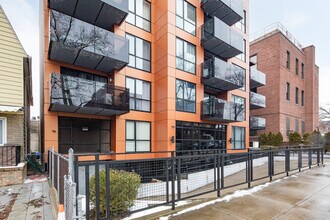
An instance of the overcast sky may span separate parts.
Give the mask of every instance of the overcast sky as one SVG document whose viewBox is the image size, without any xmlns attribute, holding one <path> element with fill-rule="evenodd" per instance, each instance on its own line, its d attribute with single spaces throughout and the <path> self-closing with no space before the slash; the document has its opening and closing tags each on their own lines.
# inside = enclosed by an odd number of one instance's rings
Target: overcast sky
<svg viewBox="0 0 330 220">
<path fill-rule="evenodd" d="M 330 104 L 330 60 L 329 56 L 330 46 L 330 0 L 324 0 L 250 0 L 250 34 L 258 31 L 276 22 L 281 22 L 300 42 L 304 46 L 315 45 L 316 49 L 316 62 L 320 69 L 320 105 Z M 34 104 L 32 111 L 33 116 L 39 115 L 39 33 L 39 8 L 38 4 L 39 0 L 0 0 L 0 3 L 14 28 L 23 46 L 27 52 L 33 58 L 33 82 Z"/>
</svg>

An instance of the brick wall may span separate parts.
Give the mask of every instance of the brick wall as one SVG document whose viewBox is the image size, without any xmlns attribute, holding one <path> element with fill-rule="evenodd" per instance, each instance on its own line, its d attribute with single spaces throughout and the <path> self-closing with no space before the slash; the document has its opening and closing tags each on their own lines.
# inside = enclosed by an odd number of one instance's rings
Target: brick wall
<svg viewBox="0 0 330 220">
<path fill-rule="evenodd" d="M 3 186 L 13 185 L 18 184 L 22 184 L 26 177 L 27 171 L 26 169 L 27 165 L 28 164 L 24 163 L 24 166 L 19 167 L 1 168 L 0 169 L 0 187 Z"/>
</svg>

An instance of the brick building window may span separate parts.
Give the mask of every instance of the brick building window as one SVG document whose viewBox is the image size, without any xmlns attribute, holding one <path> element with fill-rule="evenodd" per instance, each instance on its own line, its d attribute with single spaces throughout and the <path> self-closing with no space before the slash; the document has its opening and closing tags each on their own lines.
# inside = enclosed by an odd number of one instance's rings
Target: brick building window
<svg viewBox="0 0 330 220">
<path fill-rule="evenodd" d="M 190 73 L 195 74 L 196 72 L 196 46 L 185 41 L 181 39 L 177 38 L 176 41 L 176 68 Z"/>
<path fill-rule="evenodd" d="M 299 120 L 297 119 L 295 119 L 295 131 L 299 133 Z"/>
<path fill-rule="evenodd" d="M 299 74 L 299 61 L 296 57 L 295 66 L 295 72 L 298 77 Z"/>
<path fill-rule="evenodd" d="M 196 88 L 195 84 L 180 80 L 176 80 L 176 109 L 177 111 L 181 111 L 195 113 L 196 111 Z"/>
<path fill-rule="evenodd" d="M 301 93 L 301 105 L 304 106 L 304 100 L 305 102 L 304 97 L 304 90 L 302 90 Z"/>
<path fill-rule="evenodd" d="M 290 101 L 290 83 L 287 82 L 286 85 L 286 100 Z"/>
<path fill-rule="evenodd" d="M 295 103 L 298 104 L 299 104 L 299 90 L 296 86 L 295 95 Z"/>
<path fill-rule="evenodd" d="M 305 67 L 303 62 L 301 65 L 301 76 L 303 80 L 305 76 Z"/>
<path fill-rule="evenodd" d="M 4 146 L 2 145 L 6 144 L 6 129 L 7 131 L 6 124 L 6 118 L 4 117 L 0 117 L 0 146 Z"/>
<path fill-rule="evenodd" d="M 176 0 L 176 26 L 180 28 L 193 35 L 196 35 L 196 8 L 188 2 L 183 0 Z"/>
<path fill-rule="evenodd" d="M 128 66 L 142 70 L 150 72 L 151 70 L 151 43 L 140 38 L 127 34 L 126 33 L 126 37 L 129 41 L 129 62 Z"/>
<path fill-rule="evenodd" d="M 288 136 L 290 132 L 290 117 L 286 117 L 286 135 Z"/>
<path fill-rule="evenodd" d="M 288 50 L 286 53 L 287 57 L 286 55 L 286 68 L 290 69 L 290 53 Z"/>
<path fill-rule="evenodd" d="M 304 135 L 305 133 L 305 122 L 303 121 L 301 121 L 301 134 Z"/>
<path fill-rule="evenodd" d="M 126 152 L 150 152 L 151 146 L 151 123 L 149 122 L 137 121 L 126 121 Z"/>
<path fill-rule="evenodd" d="M 245 127 L 237 127 L 233 126 L 232 129 L 232 149 L 245 149 Z"/>
<path fill-rule="evenodd" d="M 151 7 L 150 2 L 149 2 L 145 0 L 129 0 L 129 13 L 126 19 L 126 23 L 127 22 L 138 27 L 147 31 L 150 32 L 151 28 Z"/>
</svg>

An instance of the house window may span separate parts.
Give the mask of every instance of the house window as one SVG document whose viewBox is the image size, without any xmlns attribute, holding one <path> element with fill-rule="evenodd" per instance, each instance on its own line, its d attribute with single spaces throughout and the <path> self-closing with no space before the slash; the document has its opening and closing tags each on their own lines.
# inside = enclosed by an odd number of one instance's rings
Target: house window
<svg viewBox="0 0 330 220">
<path fill-rule="evenodd" d="M 299 133 L 299 120 L 297 119 L 295 119 L 295 131 Z"/>
<path fill-rule="evenodd" d="M 243 61 L 244 63 L 246 60 L 246 40 L 243 40 L 243 52 L 242 53 L 237 55 L 236 58 L 237 58 Z"/>
<path fill-rule="evenodd" d="M 304 91 L 302 89 L 301 94 L 301 105 L 304 106 Z"/>
<path fill-rule="evenodd" d="M 149 122 L 135 121 L 126 121 L 126 152 L 150 152 L 151 146 L 151 123 Z"/>
<path fill-rule="evenodd" d="M 0 117 L 0 146 L 4 146 L 2 145 L 6 144 L 6 133 L 7 127 L 6 122 L 6 118 L 2 117 Z"/>
<path fill-rule="evenodd" d="M 304 135 L 305 133 L 305 122 L 303 121 L 301 121 L 301 134 Z"/>
<path fill-rule="evenodd" d="M 286 131 L 287 137 L 289 135 L 290 131 L 290 117 L 286 117 Z"/>
<path fill-rule="evenodd" d="M 305 74 L 305 70 L 304 66 L 305 68 L 304 63 L 302 63 L 301 66 L 301 76 L 303 80 L 304 78 Z"/>
<path fill-rule="evenodd" d="M 245 119 L 245 111 L 246 107 L 245 109 L 246 103 L 245 105 L 246 101 L 245 98 L 244 98 L 237 96 L 233 95 L 232 98 L 232 102 L 236 103 L 237 105 L 234 113 L 235 115 L 235 120 L 240 120 L 244 121 Z"/>
<path fill-rule="evenodd" d="M 126 19 L 126 23 L 127 22 L 138 27 L 150 32 L 151 28 L 150 22 L 151 20 L 151 10 L 150 2 L 143 0 L 129 0 L 129 13 Z"/>
<path fill-rule="evenodd" d="M 196 70 L 196 49 L 195 45 L 189 43 L 178 38 L 176 40 L 176 68 L 190 73 L 195 74 Z"/>
<path fill-rule="evenodd" d="M 298 77 L 299 74 L 299 61 L 296 57 L 295 66 L 295 72 Z"/>
<path fill-rule="evenodd" d="M 137 37 L 127 34 L 126 33 L 126 37 L 129 41 L 129 62 L 128 66 L 146 71 L 150 72 L 151 70 L 151 46 L 150 42 L 148 42 Z"/>
<path fill-rule="evenodd" d="M 286 85 L 286 100 L 290 101 L 290 83 L 287 82 Z"/>
<path fill-rule="evenodd" d="M 150 82 L 143 81 L 138 79 L 135 79 L 127 77 L 126 80 L 126 88 L 128 88 L 130 93 L 130 109 L 132 110 L 136 110 L 150 112 L 151 110 L 151 101 L 150 103 L 151 97 L 151 89 Z"/>
<path fill-rule="evenodd" d="M 176 110 L 179 111 L 190 112 L 195 113 L 196 111 L 196 91 L 195 84 L 180 80 L 176 80 Z"/>
<path fill-rule="evenodd" d="M 235 24 L 235 28 L 236 27 L 243 32 L 246 33 L 246 12 L 244 9 L 243 13 L 243 17 L 240 21 Z"/>
<path fill-rule="evenodd" d="M 186 1 L 182 0 L 176 0 L 176 26 L 180 28 L 193 35 L 196 35 L 196 8 L 192 5 Z"/>
<path fill-rule="evenodd" d="M 234 127 L 236 126 L 232 127 L 232 148 L 235 149 L 245 149 L 245 127 Z"/>
<path fill-rule="evenodd" d="M 291 52 L 287 51 L 286 64 L 286 68 L 290 69 L 290 53 Z"/>
<path fill-rule="evenodd" d="M 299 90 L 296 86 L 295 99 L 295 103 L 298 104 L 299 104 Z"/>
</svg>

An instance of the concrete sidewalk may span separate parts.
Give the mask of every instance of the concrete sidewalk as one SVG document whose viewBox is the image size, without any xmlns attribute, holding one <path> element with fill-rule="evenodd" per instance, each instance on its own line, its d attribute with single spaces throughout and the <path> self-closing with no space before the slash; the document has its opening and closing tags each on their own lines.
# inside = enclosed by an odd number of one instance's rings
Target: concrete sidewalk
<svg viewBox="0 0 330 220">
<path fill-rule="evenodd" d="M 50 198 L 49 189 L 49 185 L 47 181 L 43 181 L 41 182 L 35 182 L 24 184 L 5 187 L 0 187 L 0 220 L 4 219 L 13 220 L 40 220 L 38 219 L 52 220 L 54 219 L 53 214 Z"/>
<path fill-rule="evenodd" d="M 317 167 L 295 175 L 279 182 L 273 184 L 255 193 L 238 198 L 234 198 L 228 202 L 221 202 L 210 205 L 203 208 L 185 213 L 171 218 L 176 219 L 226 219 L 312 219 L 330 219 L 330 163 L 327 163 L 325 166 Z"/>
</svg>

